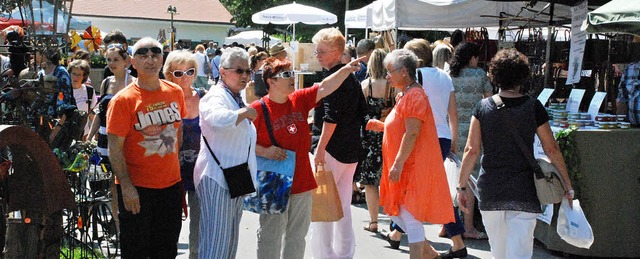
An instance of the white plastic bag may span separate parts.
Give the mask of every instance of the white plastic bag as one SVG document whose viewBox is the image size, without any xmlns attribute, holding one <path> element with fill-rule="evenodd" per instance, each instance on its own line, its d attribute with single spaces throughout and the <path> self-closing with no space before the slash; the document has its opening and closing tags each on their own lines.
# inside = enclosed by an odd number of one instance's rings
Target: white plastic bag
<svg viewBox="0 0 640 259">
<path fill-rule="evenodd" d="M 579 200 L 573 200 L 573 208 L 572 210 L 567 199 L 563 199 L 558 213 L 557 228 L 557 232 L 561 239 L 574 246 L 588 249 L 594 241 L 592 229 L 585 216 L 580 206 Z"/>
<path fill-rule="evenodd" d="M 453 154 L 451 152 L 444 162 L 444 167 L 446 172 L 451 198 L 455 205 L 456 201 L 456 196 L 457 194 L 456 187 L 459 181 L 460 169 L 460 164 L 455 160 L 460 160 Z"/>
</svg>

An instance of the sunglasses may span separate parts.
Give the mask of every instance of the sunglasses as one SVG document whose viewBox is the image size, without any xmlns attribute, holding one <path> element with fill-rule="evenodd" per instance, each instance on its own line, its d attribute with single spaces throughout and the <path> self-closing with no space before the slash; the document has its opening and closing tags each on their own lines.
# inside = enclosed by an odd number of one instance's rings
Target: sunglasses
<svg viewBox="0 0 640 259">
<path fill-rule="evenodd" d="M 277 78 L 277 77 L 281 78 L 286 79 L 294 78 L 295 76 L 295 72 L 291 70 L 287 71 L 284 71 L 277 74 L 271 77 L 273 78 Z"/>
<path fill-rule="evenodd" d="M 251 75 L 252 71 L 251 69 L 247 69 L 245 70 L 240 68 L 236 68 L 235 70 L 232 70 L 236 73 L 242 75 L 242 74 Z M 227 69 L 232 69 L 234 68 L 224 68 Z"/>
<path fill-rule="evenodd" d="M 158 47 L 144 47 L 146 48 L 141 48 L 137 49 L 134 55 L 143 55 L 147 54 L 150 50 L 153 54 L 162 54 L 162 49 Z"/>
<path fill-rule="evenodd" d="M 184 76 L 185 74 L 190 77 L 194 75 L 196 71 L 195 68 L 191 68 L 185 71 L 179 70 L 175 70 L 171 72 L 175 78 L 180 78 Z"/>
<path fill-rule="evenodd" d="M 123 47 L 123 44 L 117 43 L 112 43 L 114 44 L 109 44 L 107 47 L 107 49 L 117 48 L 119 49 L 123 49 L 124 45 Z"/>
</svg>

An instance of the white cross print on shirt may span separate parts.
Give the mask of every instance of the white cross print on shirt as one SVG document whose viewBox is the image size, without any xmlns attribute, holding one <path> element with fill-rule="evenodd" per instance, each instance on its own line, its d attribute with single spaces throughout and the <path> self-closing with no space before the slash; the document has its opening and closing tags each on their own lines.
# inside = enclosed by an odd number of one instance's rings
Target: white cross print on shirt
<svg viewBox="0 0 640 259">
<path fill-rule="evenodd" d="M 287 131 L 291 134 L 296 134 L 297 132 L 297 128 L 295 124 L 290 124 L 292 125 L 287 126 Z"/>
</svg>

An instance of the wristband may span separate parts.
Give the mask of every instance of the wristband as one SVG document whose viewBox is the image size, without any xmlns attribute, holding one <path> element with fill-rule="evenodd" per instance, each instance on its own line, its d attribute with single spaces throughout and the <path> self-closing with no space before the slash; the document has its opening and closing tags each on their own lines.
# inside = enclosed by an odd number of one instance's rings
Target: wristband
<svg viewBox="0 0 640 259">
<path fill-rule="evenodd" d="M 456 190 L 459 191 L 466 191 L 466 187 L 456 187 Z"/>
<path fill-rule="evenodd" d="M 566 192 L 566 193 L 573 196 L 575 195 L 575 193 L 573 189 L 569 190 Z"/>
</svg>

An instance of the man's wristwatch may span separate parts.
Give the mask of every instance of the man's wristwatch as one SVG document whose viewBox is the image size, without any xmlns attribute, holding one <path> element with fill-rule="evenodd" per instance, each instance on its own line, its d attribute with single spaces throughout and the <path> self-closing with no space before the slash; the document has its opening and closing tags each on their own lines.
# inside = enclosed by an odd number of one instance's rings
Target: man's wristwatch
<svg viewBox="0 0 640 259">
<path fill-rule="evenodd" d="M 456 190 L 459 191 L 466 191 L 466 187 L 456 187 Z"/>
</svg>

